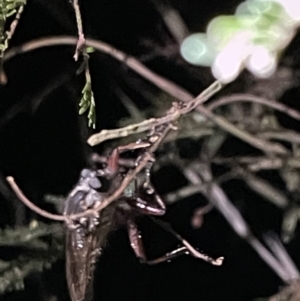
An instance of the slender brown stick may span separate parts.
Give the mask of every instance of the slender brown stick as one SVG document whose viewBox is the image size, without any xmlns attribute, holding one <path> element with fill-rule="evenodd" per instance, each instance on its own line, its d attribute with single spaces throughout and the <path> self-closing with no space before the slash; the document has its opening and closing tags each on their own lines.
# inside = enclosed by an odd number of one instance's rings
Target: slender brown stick
<svg viewBox="0 0 300 301">
<path fill-rule="evenodd" d="M 178 119 L 182 115 L 186 114 L 190 112 L 198 106 L 203 103 L 220 90 L 222 86 L 217 80 L 195 98 L 185 103 L 178 107 L 176 104 L 168 111 L 166 115 L 160 118 L 153 118 L 143 121 L 139 123 L 130 125 L 119 129 L 109 130 L 103 130 L 99 133 L 93 135 L 88 139 L 88 143 L 93 146 L 102 142 L 106 140 L 118 138 L 127 136 L 131 134 L 135 134 L 143 132 L 148 130 L 159 125 L 172 122 Z"/>
<path fill-rule="evenodd" d="M 197 171 L 193 170 L 193 168 L 189 167 L 183 169 L 184 175 L 195 185 L 200 185 L 203 189 L 203 194 L 208 198 L 215 208 L 219 210 L 237 234 L 242 238 L 247 241 L 258 254 L 273 270 L 284 282 L 289 283 L 293 280 L 295 275 L 294 270 L 290 270 L 282 261 L 281 259 L 271 253 L 253 234 L 249 226 L 235 206 L 232 204 L 223 190 L 219 185 L 209 180 L 208 177 L 211 178 L 211 175 L 207 175 L 207 180 L 204 176 L 202 180 Z M 204 184 L 203 180 L 208 181 Z"/>
<path fill-rule="evenodd" d="M 116 49 L 109 45 L 103 42 L 90 39 L 86 39 L 86 45 L 93 47 L 97 50 L 107 54 L 122 62 L 127 66 L 154 84 L 159 88 L 165 91 L 175 98 L 185 102 L 190 101 L 194 96 L 181 87 L 151 71 L 136 59 L 127 55 L 121 51 Z M 222 129 L 266 153 L 270 153 L 283 155 L 287 155 L 287 150 L 282 146 L 277 143 L 273 143 L 256 137 L 245 131 L 236 127 L 225 119 L 214 114 L 203 106 L 199 105 L 197 109 L 202 115 L 210 119 Z M 69 36 L 63 36 L 61 37 L 52 37 L 31 41 L 8 51 L 4 57 L 5 60 L 9 60 L 16 55 L 34 50 L 43 47 L 62 45 L 73 45 L 77 43 L 77 39 Z"/>
<path fill-rule="evenodd" d="M 297 120 L 300 120 L 300 112 L 285 105 L 279 102 L 272 100 L 265 99 L 265 98 L 249 94 L 234 94 L 232 95 L 223 97 L 214 101 L 214 102 L 207 106 L 208 110 L 212 111 L 221 106 L 227 105 L 231 103 L 238 102 L 253 102 L 273 108 L 288 115 L 289 116 Z"/>
<path fill-rule="evenodd" d="M 282 168 L 283 166 L 296 169 L 300 169 L 300 158 L 296 157 L 290 157 L 285 159 L 279 158 L 257 157 L 236 157 L 235 159 L 229 158 L 214 158 L 213 161 L 214 163 L 229 164 L 235 164 L 236 162 L 243 165 L 247 165 L 247 169 L 253 172 L 257 172 L 261 170 L 265 170 L 278 169 Z"/>
<path fill-rule="evenodd" d="M 256 137 L 232 124 L 222 117 L 214 114 L 203 106 L 198 106 L 197 110 L 216 124 L 221 128 L 226 131 L 246 142 L 258 149 L 266 153 L 271 153 L 281 155 L 287 155 L 288 153 L 285 147 L 277 143 L 272 143 L 263 139 Z"/>
<path fill-rule="evenodd" d="M 65 221 L 65 216 L 61 215 L 52 214 L 40 208 L 31 202 L 24 194 L 18 186 L 15 181 L 13 177 L 10 176 L 6 178 L 6 179 L 17 196 L 25 205 L 33 211 L 42 216 L 46 218 L 58 221 Z"/>
<path fill-rule="evenodd" d="M 80 52 L 86 53 L 85 52 L 85 37 L 84 37 L 82 21 L 80 9 L 78 2 L 78 0 L 73 0 L 73 6 L 75 13 L 77 26 L 78 32 L 78 39 L 74 56 L 75 61 L 77 61 L 79 57 Z"/>
<path fill-rule="evenodd" d="M 87 216 L 96 215 L 98 211 L 102 210 L 110 204 L 119 197 L 120 197 L 124 190 L 128 185 L 134 178 L 147 164 L 152 158 L 152 154 L 158 147 L 169 131 L 172 127 L 171 124 L 167 124 L 160 132 L 160 136 L 156 140 L 150 147 L 145 149 L 144 154 L 139 158 L 137 167 L 133 170 L 128 172 L 118 189 L 112 194 L 103 200 L 100 205 L 95 208 L 87 210 L 81 213 L 67 216 L 52 214 L 40 208 L 31 202 L 23 193 L 17 185 L 12 177 L 7 177 L 7 180 L 11 187 L 22 202 L 32 210 L 37 213 L 46 218 L 59 221 L 66 221 L 71 219 L 75 219 Z"/>
<path fill-rule="evenodd" d="M 69 217 L 73 219 L 82 217 L 87 216 L 91 214 L 94 214 L 99 211 L 106 207 L 119 197 L 120 197 L 123 192 L 128 185 L 134 178 L 147 164 L 152 158 L 152 153 L 158 148 L 160 144 L 167 134 L 172 127 L 171 124 L 167 124 L 161 132 L 158 138 L 149 148 L 145 150 L 143 155 L 139 158 L 138 162 L 138 166 L 133 170 L 128 172 L 118 189 L 112 194 L 108 197 L 103 200 L 97 207 L 78 214 L 75 214 Z"/>
<path fill-rule="evenodd" d="M 178 11 L 166 3 L 162 3 L 161 1 L 152 0 L 153 3 L 156 7 L 169 31 L 177 42 L 178 45 L 180 45 L 184 38 L 188 36 L 189 32 L 188 28 L 183 19 Z"/>
<path fill-rule="evenodd" d="M 123 62 L 127 66 L 132 69 L 140 75 L 156 85 L 158 87 L 167 92 L 176 99 L 179 99 L 183 101 L 188 101 L 194 97 L 187 91 L 181 87 L 166 79 L 156 74 L 149 69 L 133 57 L 132 57 L 104 42 L 91 39 L 86 39 L 86 45 L 94 48 L 99 51 L 111 56 L 117 60 Z M 4 62 L 19 54 L 29 52 L 33 50 L 45 47 L 49 47 L 63 45 L 76 45 L 78 40 L 76 37 L 66 36 L 62 36 L 58 37 L 48 37 L 30 41 L 18 47 L 13 48 L 7 51 L 4 56 Z"/>
<path fill-rule="evenodd" d="M 187 92 L 173 83 L 159 76 L 148 69 L 138 61 L 136 59 L 127 57 L 123 52 L 119 51 L 104 43 L 87 39 L 89 45 L 112 56 L 121 61 L 144 77 L 151 81 L 159 87 L 185 102 L 187 102 L 187 104 L 181 107 L 182 114 L 188 113 L 197 106 L 198 111 L 213 121 L 222 128 L 225 129 L 260 149 L 261 149 L 267 152 L 272 152 L 282 154 L 286 153 L 285 149 L 278 144 L 273 144 L 253 136 L 235 127 L 224 119 L 213 114 L 202 106 L 198 106 L 205 100 L 221 88 L 220 84 L 216 82 L 207 90 L 202 93 L 197 97 L 194 100 L 191 95 Z M 111 195 L 104 200 L 97 208 L 91 209 L 79 214 L 68 217 L 69 218 L 77 218 L 93 214 L 107 206 L 122 194 L 123 191 L 138 172 L 140 172 L 145 166 L 151 157 L 150 153 L 154 151 L 158 147 L 159 143 L 155 143 L 142 157 L 136 169 L 127 174 L 119 188 Z M 48 38 L 30 42 L 19 47 L 11 50 L 6 54 L 5 58 L 6 60 L 11 58 L 17 54 L 22 53 L 45 46 L 52 46 L 60 44 L 68 45 L 72 45 L 76 43 L 76 39 L 71 37 Z M 38 209 L 31 203 L 31 208 L 36 211 Z M 41 211 L 44 217 L 50 217 L 42 211 Z M 178 112 L 175 110 L 174 116 L 178 117 Z M 28 199 L 23 199 L 28 206 Z M 54 218 L 62 218 L 55 215 Z M 168 127 L 172 126 L 169 123 Z M 168 129 L 163 136 L 167 133 Z M 51 218 L 53 217 L 50 213 Z"/>
<path fill-rule="evenodd" d="M 172 128 L 171 121 L 176 119 L 180 116 L 180 112 L 184 115 L 193 109 L 200 103 L 204 101 L 219 90 L 222 87 L 216 82 L 202 92 L 197 98 L 193 99 L 188 103 L 181 106 L 180 110 L 176 106 L 172 109 L 170 111 L 172 118 L 165 120 L 165 125 L 164 130 L 160 133 L 160 137 L 147 150 L 140 158 L 138 166 L 132 171 L 128 172 L 118 189 L 111 195 L 104 199 L 98 207 L 91 209 L 87 210 L 82 213 L 63 217 L 59 215 L 54 215 L 47 212 L 41 209 L 28 200 L 25 196 L 21 191 L 14 181 L 12 177 L 8 177 L 7 179 L 13 189 L 23 203 L 37 213 L 47 218 L 58 220 L 74 219 L 77 218 L 91 215 L 95 215 L 99 211 L 106 207 L 121 195 L 124 190 L 137 174 L 145 167 L 147 163 L 151 158 L 151 154 L 155 151 L 166 135 L 171 128 Z"/>
</svg>

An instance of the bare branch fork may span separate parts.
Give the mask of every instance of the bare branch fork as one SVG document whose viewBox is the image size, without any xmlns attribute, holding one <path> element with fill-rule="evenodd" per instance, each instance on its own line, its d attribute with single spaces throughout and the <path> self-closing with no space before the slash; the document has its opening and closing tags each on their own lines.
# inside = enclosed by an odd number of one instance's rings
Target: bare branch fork
<svg viewBox="0 0 300 301">
<path fill-rule="evenodd" d="M 133 171 L 129 172 L 118 189 L 110 196 L 107 198 L 96 208 L 88 210 L 80 214 L 73 215 L 68 217 L 63 216 L 49 213 L 41 209 L 35 205 L 29 200 L 25 196 L 17 185 L 12 177 L 7 177 L 7 180 L 12 188 L 23 203 L 31 209 L 37 213 L 47 218 L 59 221 L 65 221 L 67 217 L 69 219 L 73 219 L 90 215 L 93 215 L 107 206 L 113 201 L 121 195 L 124 190 L 127 186 L 133 179 L 146 165 L 150 158 L 150 154 L 154 152 L 157 148 L 163 139 L 171 128 L 171 122 L 177 119 L 180 115 L 188 113 L 200 103 L 204 101 L 219 90 L 221 87 L 217 81 L 207 89 L 200 94 L 197 98 L 193 99 L 189 102 L 181 105 L 178 109 L 176 104 L 171 108 L 165 117 L 158 119 L 158 122 L 153 123 L 154 126 L 164 126 L 165 128 L 161 136 L 149 149 L 145 151 L 141 158 L 137 167 Z M 163 123 L 160 121 L 164 121 Z"/>
<path fill-rule="evenodd" d="M 273 253 L 268 250 L 252 233 L 249 226 L 235 206 L 230 201 L 221 187 L 211 179 L 211 174 L 208 167 L 204 172 L 189 166 L 188 168 L 182 168 L 185 175 L 193 184 L 201 187 L 201 191 L 224 217 L 239 236 L 246 241 L 269 266 L 285 283 L 289 284 L 298 279 L 299 279 L 300 275 L 299 271 L 278 239 L 271 236 L 266 236 L 266 241 Z"/>
<path fill-rule="evenodd" d="M 125 127 L 111 130 L 103 130 L 99 133 L 94 134 L 88 139 L 88 143 L 92 146 L 102 143 L 104 141 L 128 136 L 132 134 L 140 133 L 150 129 L 151 127 L 156 126 L 162 124 L 166 122 L 175 120 L 177 116 L 170 114 L 160 118 L 153 118 L 143 121 L 139 123 L 129 125 Z M 300 121 L 300 112 L 294 109 L 290 108 L 283 104 L 272 100 L 265 99 L 265 98 L 247 94 L 233 94 L 233 95 L 222 97 L 216 100 L 211 104 L 207 106 L 208 111 L 212 111 L 221 106 L 227 105 L 231 103 L 238 102 L 252 102 L 267 106 L 282 112 L 295 119 Z M 199 105 L 203 103 L 208 99 L 210 95 L 204 98 L 202 93 L 194 101 L 191 105 L 177 109 L 179 110 L 178 114 L 182 115 L 187 113 L 192 110 Z M 220 84 L 217 81 L 210 86 L 212 91 L 210 92 L 214 93 L 213 89 L 218 89 Z M 203 96 L 202 100 L 200 100 L 200 96 Z"/>
<path fill-rule="evenodd" d="M 93 146 L 106 140 L 118 138 L 153 130 L 153 135 L 150 136 L 149 143 L 142 146 L 142 154 L 136 161 L 132 160 L 132 164 L 127 166 L 127 172 L 118 188 L 102 200 L 98 206 L 78 214 L 61 215 L 49 213 L 35 205 L 25 196 L 12 177 L 6 177 L 9 184 L 21 201 L 33 211 L 49 219 L 66 222 L 83 217 L 97 216 L 97 212 L 105 208 L 120 197 L 127 186 L 147 165 L 153 154 L 171 129 L 174 129 L 172 123 L 182 116 L 195 109 L 204 117 L 223 130 L 265 153 L 266 157 L 256 158 L 250 162 L 247 158 L 238 158 L 239 163 L 248 165 L 249 171 L 256 171 L 265 168 L 279 168 L 284 164 L 295 167 L 299 166 L 299 160 L 292 157 L 288 149 L 279 143 L 269 141 L 273 139 L 285 140 L 266 132 L 253 134 L 248 132 L 243 128 L 238 127 L 224 118 L 213 113 L 216 108 L 236 102 L 253 102 L 282 112 L 296 120 L 300 120 L 300 112 L 275 101 L 248 94 L 237 94 L 223 97 L 207 105 L 203 105 L 208 99 L 220 90 L 222 86 L 219 82 L 215 82 L 198 96 L 195 97 L 181 87 L 151 71 L 137 60 L 116 49 L 111 46 L 100 41 L 85 39 L 83 30 L 79 4 L 79 0 L 71 0 L 76 18 L 78 33 L 78 37 L 54 37 L 31 41 L 21 46 L 10 50 L 4 54 L 3 61 L 9 60 L 16 55 L 30 51 L 38 48 L 59 45 L 76 45 L 74 59 L 77 60 L 81 54 L 84 61 L 79 71 L 85 70 L 86 81 L 91 82 L 89 71 L 87 50 L 86 46 L 90 46 L 115 58 L 161 89 L 165 91 L 182 102 L 173 103 L 172 107 L 161 117 L 153 118 L 118 129 L 110 130 L 103 130 L 99 133 L 93 135 L 88 139 L 88 143 Z M 214 181 L 208 167 L 209 178 L 194 168 L 185 167 L 183 171 L 193 185 L 181 191 L 181 195 L 201 192 L 211 201 L 205 210 L 201 209 L 200 216 L 206 210 L 210 210 L 213 206 L 221 212 L 238 235 L 250 244 L 259 255 L 277 274 L 286 283 L 291 283 L 300 277 L 299 272 L 278 239 L 270 236 L 265 239 L 268 249 L 255 237 L 239 212 L 230 201 L 218 183 Z M 267 194 L 271 191 L 270 197 L 265 197 L 282 207 L 286 207 L 289 203 L 288 199 L 266 183 L 255 177 L 249 172 L 238 172 L 239 176 L 243 177 L 245 182 L 254 190 L 260 190 Z M 196 257 L 216 265 L 221 265 L 223 257 L 214 260 L 208 256 L 201 254 L 179 235 L 170 228 L 160 225 L 181 241 L 184 246 L 179 251 L 187 250 Z M 290 142 L 293 138 L 298 145 L 300 137 L 294 134 L 292 138 L 285 139 Z M 129 150 L 134 149 L 135 142 L 124 147 Z M 274 197 L 275 193 L 282 198 Z"/>
<path fill-rule="evenodd" d="M 155 151 L 168 132 L 172 127 L 171 122 L 179 118 L 180 115 L 186 114 L 208 99 L 213 95 L 220 90 L 222 86 L 219 82 L 215 82 L 205 90 L 197 97 L 185 103 L 178 104 L 174 103 L 172 108 L 168 111 L 166 116 L 159 119 L 154 119 L 149 123 L 155 128 L 163 127 L 164 129 L 161 133 L 159 138 L 149 148 L 145 148 L 144 154 L 139 159 L 137 167 L 133 170 L 128 172 L 118 189 L 111 195 L 102 201 L 98 207 L 87 210 L 83 213 L 66 216 L 49 213 L 35 205 L 25 196 L 12 177 L 7 177 L 7 180 L 21 201 L 33 211 L 47 218 L 58 221 L 66 221 L 72 219 L 94 215 L 99 211 L 103 209 L 119 197 L 127 186 L 134 178 L 146 165 L 151 158 L 151 154 Z"/>
<path fill-rule="evenodd" d="M 102 210 L 119 197 L 127 186 L 133 179 L 147 164 L 152 157 L 152 153 L 155 151 L 172 127 L 170 123 L 160 126 L 159 129 L 149 138 L 154 143 L 148 147 L 146 147 L 142 156 L 137 159 L 138 165 L 134 170 L 128 172 L 118 189 L 108 197 L 101 202 L 100 205 L 92 209 L 87 210 L 80 214 L 64 215 L 60 215 L 52 214 L 42 209 L 35 205 L 25 196 L 12 177 L 7 177 L 7 180 L 21 201 L 33 211 L 47 218 L 58 221 L 63 221 L 68 222 L 73 219 L 90 216 L 96 216 L 98 211 Z M 180 253 L 185 251 L 197 258 L 201 259 L 213 265 L 219 266 L 223 264 L 224 257 L 221 257 L 214 259 L 207 255 L 199 252 L 182 237 L 172 229 L 169 225 L 167 226 L 163 223 L 157 220 L 153 220 L 159 225 L 178 239 L 185 246 L 180 249 Z M 159 136 L 156 136 L 158 132 Z M 171 253 L 169 255 L 171 258 Z"/>
<path fill-rule="evenodd" d="M 153 118 L 115 130 L 102 130 L 100 133 L 92 135 L 88 140 L 88 143 L 93 146 L 102 142 L 106 140 L 118 138 L 127 136 L 133 134 L 141 133 L 159 125 L 172 122 L 178 119 L 181 115 L 185 115 L 193 110 L 201 104 L 208 100 L 209 98 L 215 94 L 222 88 L 222 84 L 216 81 L 195 98 L 187 102 L 183 103 L 173 103 L 173 107 L 168 111 L 166 115 L 160 118 Z"/>
<path fill-rule="evenodd" d="M 171 124 L 166 124 L 160 134 L 160 135 L 154 143 L 150 147 L 146 148 L 143 153 L 139 158 L 137 167 L 127 173 L 118 189 L 117 189 L 109 196 L 102 201 L 99 206 L 92 209 L 87 210 L 81 213 L 68 216 L 53 214 L 41 209 L 30 201 L 23 193 L 16 183 L 13 177 L 8 177 L 6 178 L 11 187 L 22 202 L 32 210 L 42 216 L 46 218 L 58 221 L 67 221 L 71 219 L 77 219 L 81 217 L 94 216 L 96 215 L 98 211 L 102 210 L 119 197 L 120 197 L 123 191 L 134 178 L 147 164 L 152 157 L 152 153 L 156 150 L 163 139 L 171 128 Z"/>
<path fill-rule="evenodd" d="M 167 133 L 172 127 L 171 123 L 183 115 L 195 109 L 222 129 L 264 152 L 270 158 L 264 159 L 270 161 L 290 159 L 289 151 L 279 143 L 268 142 L 266 137 L 253 135 L 242 129 L 238 128 L 222 117 L 215 115 L 212 111 L 217 107 L 231 103 L 248 101 L 261 104 L 282 112 L 297 120 L 300 118 L 299 112 L 277 102 L 254 96 L 245 94 L 221 98 L 205 108 L 203 103 L 223 87 L 217 82 L 213 83 L 208 89 L 195 98 L 191 94 L 172 82 L 156 74 L 143 65 L 139 61 L 104 43 L 87 39 L 86 44 L 111 56 L 122 62 L 142 76 L 183 103 L 174 104 L 164 117 L 150 119 L 124 128 L 111 131 L 103 131 L 90 137 L 88 144 L 94 145 L 106 140 L 143 132 L 162 125 L 166 126 L 161 138 L 149 147 L 145 148 L 136 167 L 128 172 L 118 189 L 104 199 L 99 206 L 79 214 L 73 214 L 68 216 L 52 214 L 40 208 L 27 199 L 15 182 L 12 177 L 7 177 L 7 180 L 21 201 L 33 211 L 49 219 L 66 222 L 72 219 L 94 215 L 120 197 L 126 187 L 146 165 L 148 161 Z M 267 243 L 274 252 L 270 252 L 259 240 L 252 235 L 247 224 L 243 221 L 238 211 L 234 208 L 218 185 L 214 183 L 208 187 L 201 185 L 200 191 L 208 189 L 205 193 L 212 203 L 225 217 L 236 232 L 252 246 L 259 255 L 276 273 L 284 282 L 290 284 L 299 279 L 299 272 L 278 240 L 271 238 L 267 238 Z M 18 54 L 26 52 L 42 47 L 58 45 L 73 45 L 77 43 L 76 38 L 68 37 L 53 37 L 29 42 L 19 47 L 12 49 L 5 54 L 4 61 L 9 59 Z M 221 257 L 212 262 L 210 258 L 198 252 L 184 240 L 180 237 L 185 249 L 195 256 L 217 265 L 222 263 L 223 258 Z"/>
<path fill-rule="evenodd" d="M 206 117 L 210 119 L 224 130 L 234 135 L 267 153 L 280 154 L 287 154 L 287 150 L 281 145 L 276 143 L 272 143 L 256 137 L 236 127 L 223 118 L 215 115 L 210 111 L 202 106 L 203 103 L 223 87 L 218 81 L 214 83 L 197 97 L 193 98 L 191 94 L 172 82 L 154 73 L 134 58 L 129 56 L 105 43 L 87 39 L 86 44 L 113 57 L 122 62 L 153 83 L 171 95 L 186 103 L 173 106 L 167 113 L 166 116 L 156 119 L 154 118 L 147 120 L 142 123 L 129 126 L 115 132 L 105 132 L 90 137 L 89 142 L 92 146 L 98 143 L 97 138 L 100 142 L 109 139 L 126 136 L 132 133 L 138 133 L 159 125 L 169 123 L 169 124 L 180 116 L 189 112 L 196 108 L 201 113 Z M 14 48 L 5 53 L 4 60 L 8 60 L 19 54 L 27 52 L 42 47 L 46 47 L 58 45 L 73 45 L 77 43 L 77 39 L 72 37 L 54 37 L 31 41 L 19 47 Z M 79 215 L 75 215 L 71 218 L 92 214 L 105 207 L 118 197 L 119 197 L 128 184 L 140 170 L 142 170 L 147 161 L 147 154 L 146 152 L 136 169 L 128 173 L 118 190 L 110 196 L 97 208 L 85 212 Z M 62 221 L 66 218 L 60 215 L 46 214 L 33 204 L 30 206 L 34 211 L 48 218 Z M 7 178 L 12 187 L 24 203 L 28 206 L 29 202 L 21 192 L 11 176 Z M 293 113 L 294 117 L 297 116 Z"/>
<path fill-rule="evenodd" d="M 115 48 L 110 45 L 103 42 L 90 39 L 85 39 L 87 45 L 99 51 L 107 54 L 118 60 L 137 73 L 176 99 L 186 102 L 188 102 L 195 97 L 191 94 L 183 88 L 157 74 L 156 74 L 141 63 L 136 59 Z M 239 128 L 220 116 L 216 115 L 203 106 L 200 101 L 196 109 L 196 110 L 205 117 L 209 119 L 223 130 L 244 141 L 254 147 L 269 155 L 287 155 L 288 153 L 287 149 L 280 144 L 268 141 L 264 139 L 255 136 Z M 18 54 L 25 53 L 42 47 L 46 47 L 62 45 L 76 45 L 78 41 L 76 38 L 68 36 L 64 36 L 60 37 L 54 37 L 44 38 L 28 42 L 18 47 L 12 49 L 7 52 L 4 57 L 4 60 L 8 60 L 17 55 Z"/>
</svg>

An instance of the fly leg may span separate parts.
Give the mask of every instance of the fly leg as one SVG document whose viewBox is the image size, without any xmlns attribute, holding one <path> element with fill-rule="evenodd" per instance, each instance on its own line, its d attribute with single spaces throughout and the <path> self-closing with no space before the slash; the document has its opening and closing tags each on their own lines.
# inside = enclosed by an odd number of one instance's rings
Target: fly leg
<svg viewBox="0 0 300 301">
<path fill-rule="evenodd" d="M 150 180 L 150 175 L 146 169 L 146 179 L 142 178 L 142 183 L 139 183 L 140 179 L 138 176 L 134 181 L 134 191 L 130 197 L 126 197 L 125 200 L 130 206 L 139 212 L 148 215 L 152 215 L 159 216 L 164 215 L 166 211 L 166 207 L 163 201 L 160 196 L 156 192 Z"/>
<path fill-rule="evenodd" d="M 138 143 L 130 143 L 126 145 L 117 147 L 118 148 L 113 149 L 112 153 L 105 159 L 102 158 L 96 154 L 93 155 L 92 159 L 95 163 L 96 162 L 106 163 L 106 167 L 104 169 L 98 170 L 98 175 L 107 177 L 109 179 L 113 178 L 119 171 L 120 167 L 120 163 L 123 161 L 120 158 L 120 154 L 125 152 L 148 147 L 151 145 L 149 142 L 142 142 L 142 141 Z M 136 162 L 134 161 L 130 162 L 130 159 L 129 161 L 123 160 L 124 166 L 129 165 L 128 167 L 132 167 L 130 168 L 136 167 Z"/>
<path fill-rule="evenodd" d="M 130 206 L 132 208 L 143 214 L 147 215 L 151 215 L 160 216 L 165 214 L 166 209 L 165 205 L 161 199 L 158 194 L 154 193 L 151 195 L 151 199 L 149 194 L 143 197 L 138 196 L 125 198 L 126 201 Z"/>
<path fill-rule="evenodd" d="M 220 257 L 216 259 L 214 259 L 206 254 L 202 253 L 197 250 L 186 240 L 179 234 L 175 231 L 172 228 L 169 224 L 157 219 L 150 217 L 152 221 L 153 221 L 158 225 L 164 229 L 166 231 L 170 233 L 180 241 L 182 245 L 186 248 L 186 254 L 188 254 L 196 258 L 202 259 L 203 260 L 213 265 L 219 266 L 223 264 L 224 257 Z"/>
<path fill-rule="evenodd" d="M 222 256 L 216 259 L 211 258 L 207 255 L 203 254 L 198 251 L 176 232 L 172 229 L 170 225 L 166 223 L 156 219 L 150 216 L 155 216 L 164 215 L 166 208 L 161 198 L 155 191 L 150 182 L 148 182 L 147 185 L 148 192 L 140 194 L 142 191 L 140 190 L 136 197 L 126 199 L 127 204 L 128 204 L 137 211 L 147 215 L 157 224 L 165 230 L 175 236 L 181 243 L 183 246 L 173 251 L 168 253 L 161 257 L 154 260 L 147 260 L 144 250 L 141 236 L 138 229 L 136 224 L 131 216 L 127 216 L 127 226 L 130 242 L 133 249 L 136 255 L 140 260 L 142 262 L 149 264 L 154 264 L 162 262 L 167 261 L 176 257 L 183 254 L 188 254 L 192 256 L 203 260 L 214 265 L 221 265 L 224 259 Z"/>
<path fill-rule="evenodd" d="M 218 266 L 222 264 L 224 258 L 220 257 L 216 259 L 214 259 L 206 255 L 199 252 L 178 234 L 174 230 L 170 229 L 166 229 L 166 225 L 163 225 L 163 228 L 172 233 L 176 238 L 180 240 L 183 246 L 165 254 L 164 256 L 152 260 L 148 260 L 145 254 L 144 248 L 141 235 L 136 224 L 132 218 L 127 219 L 127 228 L 129 236 L 131 246 L 136 255 L 139 259 L 141 263 L 152 265 L 171 260 L 183 254 L 190 255 L 194 257 L 199 258 L 207 262 Z"/>
<path fill-rule="evenodd" d="M 131 246 L 136 256 L 137 256 L 141 263 L 152 265 L 167 261 L 175 258 L 183 254 L 188 254 L 187 251 L 186 247 L 182 247 L 165 254 L 165 255 L 156 259 L 150 260 L 148 260 L 145 253 L 141 235 L 140 234 L 137 225 L 134 221 L 133 219 L 128 219 L 127 222 L 127 227 L 130 243 Z"/>
</svg>

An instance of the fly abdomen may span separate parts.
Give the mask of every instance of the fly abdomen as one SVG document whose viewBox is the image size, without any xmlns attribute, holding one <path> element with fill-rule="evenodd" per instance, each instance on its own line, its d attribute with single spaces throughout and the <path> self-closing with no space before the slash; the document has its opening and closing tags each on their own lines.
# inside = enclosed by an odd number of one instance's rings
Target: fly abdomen
<svg viewBox="0 0 300 301">
<path fill-rule="evenodd" d="M 87 293 L 87 290 L 90 286 L 93 274 L 94 266 L 96 259 L 95 254 L 99 254 L 99 241 L 97 235 L 97 228 L 99 224 L 99 217 L 84 217 L 76 219 L 70 219 L 66 224 L 66 271 L 68 287 L 72 301 L 83 301 Z M 95 208 L 101 201 L 101 195 L 95 189 L 101 186 L 100 182 L 93 171 L 86 169 L 81 172 L 81 176 L 77 184 L 71 192 L 65 202 L 64 215 L 70 215 L 83 212 L 88 209 Z"/>
</svg>

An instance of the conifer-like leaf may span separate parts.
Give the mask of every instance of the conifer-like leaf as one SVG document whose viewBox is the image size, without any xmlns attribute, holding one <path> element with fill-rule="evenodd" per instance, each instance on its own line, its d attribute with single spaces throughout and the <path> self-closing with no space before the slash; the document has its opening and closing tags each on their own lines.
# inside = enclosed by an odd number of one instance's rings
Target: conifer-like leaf
<svg viewBox="0 0 300 301">
<path fill-rule="evenodd" d="M 83 95 L 79 104 L 80 110 L 79 108 L 79 113 L 80 115 L 84 114 L 89 108 L 88 117 L 88 125 L 93 127 L 94 129 L 95 127 L 96 118 L 95 109 L 95 104 L 94 95 L 92 90 L 91 83 L 90 81 L 87 81 L 82 91 L 82 93 Z"/>
<path fill-rule="evenodd" d="M 9 261 L 0 259 L 0 295 L 10 291 L 12 291 L 24 289 L 24 279 L 33 272 L 42 272 L 46 268 L 50 268 L 52 263 L 54 263 L 57 259 L 62 257 L 63 253 L 63 227 L 59 224 L 48 225 L 34 220 L 27 226 L 23 226 L 12 229 L 11 227 L 0 231 L 0 248 L 4 247 L 8 248 L 13 247 L 20 247 L 27 251 L 22 252 L 19 256 Z M 48 240 L 44 240 L 45 236 Z"/>
</svg>

